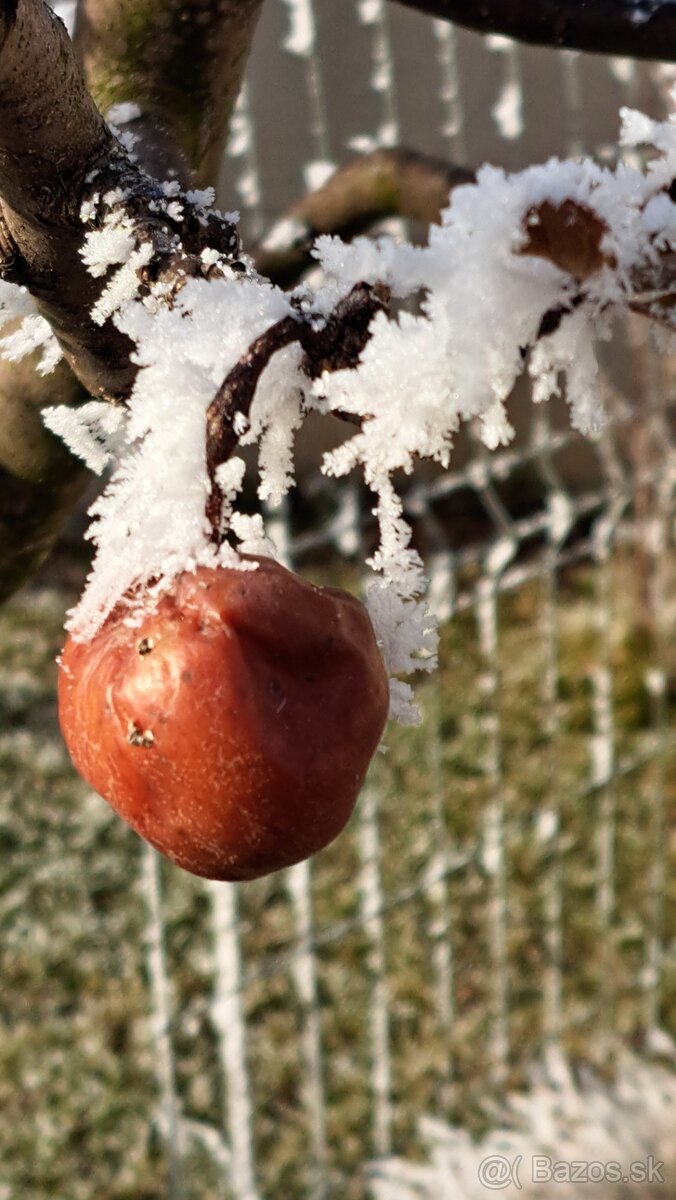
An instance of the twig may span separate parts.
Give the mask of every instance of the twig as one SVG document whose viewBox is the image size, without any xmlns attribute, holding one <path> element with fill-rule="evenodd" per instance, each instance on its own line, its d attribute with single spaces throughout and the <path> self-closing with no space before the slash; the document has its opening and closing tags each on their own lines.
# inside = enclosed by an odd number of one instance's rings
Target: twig
<svg viewBox="0 0 676 1200">
<path fill-rule="evenodd" d="M 261 373 L 274 353 L 296 340 L 305 352 L 303 367 L 310 378 L 319 378 L 323 373 L 356 366 L 369 339 L 372 320 L 377 311 L 388 311 L 389 296 L 384 290 L 360 282 L 339 304 L 327 320 L 318 323 L 315 315 L 305 313 L 298 302 L 298 316 L 288 316 L 259 337 L 229 374 L 207 412 L 207 461 L 211 490 L 206 510 L 217 540 L 221 537 L 222 494 L 217 481 L 217 468 L 226 461 L 237 443 L 235 420 L 237 414 L 247 418 Z M 617 269 L 617 262 L 604 243 L 608 229 L 603 219 L 589 206 L 568 198 L 558 203 L 546 200 L 525 212 L 522 223 L 522 240 L 517 254 L 545 259 L 567 274 L 572 284 L 568 298 L 543 314 L 532 344 L 556 332 L 562 321 L 584 303 L 588 293 L 584 283 L 600 271 Z M 674 289 L 657 294 L 652 290 L 644 297 L 626 294 L 625 304 L 641 311 L 655 319 L 669 320 L 668 300 L 673 299 Z M 637 281 L 662 278 L 666 289 L 674 266 L 671 253 L 666 251 L 658 264 L 652 254 L 634 268 Z M 350 415 L 334 411 L 334 416 L 355 420 Z M 521 352 L 524 358 L 533 345 L 523 345 Z"/>
<path fill-rule="evenodd" d="M 227 461 L 237 445 L 236 418 L 248 419 L 258 383 L 265 368 L 278 351 L 295 342 L 304 350 L 304 358 L 301 367 L 310 378 L 319 378 L 323 373 L 356 366 L 361 353 L 369 338 L 369 327 L 376 312 L 387 311 L 387 295 L 382 291 L 360 282 L 338 304 L 329 318 L 323 320 L 299 307 L 296 314 L 287 316 L 269 328 L 253 342 L 246 353 L 229 373 L 207 410 L 206 459 L 210 488 L 206 506 L 206 514 L 217 542 L 222 539 L 221 520 L 223 493 L 218 481 L 217 469 Z M 354 418 L 337 412 L 336 416 L 349 420 Z"/>
<path fill-rule="evenodd" d="M 269 328 L 253 342 L 246 353 L 228 375 L 207 410 L 206 429 L 206 463 L 211 487 L 206 506 L 206 514 L 214 534 L 215 539 L 219 541 L 223 494 L 217 478 L 217 468 L 226 462 L 235 448 L 238 438 L 235 429 L 235 417 L 247 418 L 261 374 L 275 353 L 299 339 L 300 327 L 295 318 L 289 315 Z"/>
<path fill-rule="evenodd" d="M 335 234 L 346 240 L 366 231 L 378 221 L 395 214 L 428 225 L 437 222 L 453 188 L 474 181 L 471 170 L 401 148 L 378 150 L 363 156 L 336 171 L 324 186 L 306 195 L 293 205 L 261 244 L 252 251 L 258 271 L 282 287 L 292 287 L 313 261 L 311 250 L 315 238 L 322 234 Z"/>
</svg>

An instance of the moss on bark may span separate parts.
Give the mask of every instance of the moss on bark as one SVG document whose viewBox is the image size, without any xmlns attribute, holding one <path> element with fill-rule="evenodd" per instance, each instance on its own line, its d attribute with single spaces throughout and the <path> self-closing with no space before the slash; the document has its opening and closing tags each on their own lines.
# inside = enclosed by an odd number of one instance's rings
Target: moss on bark
<svg viewBox="0 0 676 1200">
<path fill-rule="evenodd" d="M 231 113 L 239 90 L 262 0 L 169 0 L 85 0 L 80 6 L 74 40 L 94 96 L 103 111 L 115 103 L 132 101 L 157 119 L 170 133 L 192 167 L 196 183 L 215 183 Z"/>
</svg>

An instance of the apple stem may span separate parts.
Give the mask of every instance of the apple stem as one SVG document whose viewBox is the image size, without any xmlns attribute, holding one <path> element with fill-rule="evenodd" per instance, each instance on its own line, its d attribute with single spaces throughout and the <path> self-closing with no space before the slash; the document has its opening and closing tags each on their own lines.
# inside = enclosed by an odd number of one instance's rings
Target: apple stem
<svg viewBox="0 0 676 1200">
<path fill-rule="evenodd" d="M 232 454 L 238 440 L 234 427 L 235 415 L 240 414 L 247 417 L 253 400 L 257 384 L 263 371 L 275 353 L 299 338 L 299 326 L 295 316 L 288 316 L 279 321 L 254 340 L 245 354 L 227 376 L 208 408 L 207 415 L 206 459 L 210 488 L 206 506 L 206 514 L 212 529 L 212 539 L 219 545 L 224 539 L 221 520 L 223 500 L 222 490 L 217 480 L 217 470 Z"/>
<path fill-rule="evenodd" d="M 292 297 L 291 302 L 295 312 L 277 322 L 257 338 L 227 376 L 208 408 L 206 423 L 206 459 L 210 490 L 206 505 L 206 515 L 211 527 L 213 541 L 220 545 L 226 536 L 222 528 L 223 493 L 217 479 L 218 468 L 231 456 L 238 442 L 234 419 L 238 415 L 248 417 L 260 376 L 275 353 L 294 342 L 299 343 L 305 354 L 300 367 L 310 379 L 316 379 L 326 372 L 355 368 L 369 337 L 369 326 L 377 312 L 388 312 L 389 290 L 359 282 L 337 305 L 328 318 L 302 309 L 302 295 Z M 337 416 L 354 423 L 361 423 L 354 415 L 337 412 Z"/>
</svg>

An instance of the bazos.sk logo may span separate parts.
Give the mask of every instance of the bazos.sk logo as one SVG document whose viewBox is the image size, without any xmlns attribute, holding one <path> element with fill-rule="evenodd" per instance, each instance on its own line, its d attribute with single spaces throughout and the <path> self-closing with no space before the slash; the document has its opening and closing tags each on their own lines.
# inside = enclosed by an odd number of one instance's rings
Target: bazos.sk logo
<svg viewBox="0 0 676 1200">
<path fill-rule="evenodd" d="M 563 1160 L 544 1155 L 533 1156 L 527 1163 L 521 1154 L 511 1158 L 501 1155 L 490 1155 L 479 1164 L 478 1175 L 480 1183 L 487 1189 L 493 1191 L 503 1191 L 509 1188 L 521 1190 L 525 1183 L 563 1183 L 567 1184 L 622 1183 L 657 1185 L 665 1183 L 664 1163 L 652 1157 L 624 1164 L 616 1160 L 604 1162 L 597 1160 Z"/>
</svg>

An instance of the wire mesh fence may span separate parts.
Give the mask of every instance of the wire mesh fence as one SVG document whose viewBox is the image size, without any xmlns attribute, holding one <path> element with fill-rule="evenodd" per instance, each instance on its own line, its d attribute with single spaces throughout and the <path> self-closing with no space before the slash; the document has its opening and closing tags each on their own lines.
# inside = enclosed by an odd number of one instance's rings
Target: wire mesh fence
<svg viewBox="0 0 676 1200">
<path fill-rule="evenodd" d="M 216 1200 L 363 1198 L 371 1194 L 370 1161 L 422 1154 L 420 1118 L 439 1118 L 479 1137 L 506 1091 L 527 1085 L 532 1065 L 556 1048 L 570 1061 L 611 1072 L 622 1048 L 674 1062 L 671 1039 L 676 1036 L 676 810 L 674 493 L 676 486 L 676 411 L 668 362 L 656 357 L 639 319 L 623 330 L 601 374 L 610 421 L 594 444 L 571 432 L 562 404 L 537 409 L 515 396 L 516 439 L 512 447 L 491 456 L 470 433 L 458 444 L 450 472 L 423 472 L 404 483 L 405 508 L 430 571 L 432 601 L 442 621 L 442 669 L 421 688 L 422 726 L 389 733 L 347 832 L 315 861 L 243 887 L 204 883 L 170 869 L 129 835 L 101 852 L 107 829 L 84 788 L 76 803 L 91 833 L 74 848 L 88 862 L 88 883 L 62 885 L 72 927 L 92 910 L 105 966 L 86 968 L 92 990 L 98 970 L 121 987 L 119 1041 L 75 1070 L 86 1099 L 78 1116 L 49 1121 L 35 1097 L 36 1129 L 0 1195 Z M 315 184 L 354 147 L 401 143 L 475 164 L 486 159 L 514 167 L 552 153 L 610 152 L 622 101 L 662 111 L 665 69 L 519 48 L 503 39 L 481 40 L 374 0 L 313 5 L 312 0 L 286 0 L 269 6 L 235 122 L 223 186 L 239 195 L 247 236 L 261 237 L 304 184 Z M 298 494 L 268 524 L 283 557 L 317 579 L 356 584 L 374 532 L 370 496 L 354 484 L 337 488 L 307 470 Z M 87 984 L 44 941 L 56 917 L 39 889 L 53 887 L 63 851 L 47 837 L 38 850 L 38 883 L 9 879 L 0 901 L 8 958 L 37 947 L 48 980 L 72 970 L 81 995 L 65 1018 L 72 1037 L 87 1028 Z M 87 1146 L 87 1111 L 99 1112 L 99 1075 L 112 1094 L 101 1174 L 59 1183 L 58 1167 L 25 1166 L 38 1144 L 49 1165 L 50 1144 L 76 1132 Z M 51 742 L 40 728 L 22 749 L 14 732 L 0 751 L 28 761 Z M 4 781 L 1 835 L 11 838 L 16 784 Z M 18 1073 L 18 1088 L 59 1095 L 37 1070 L 33 1083 Z M 62 759 L 39 768 L 58 798 Z M 113 998 L 95 1019 L 116 1028 Z M 156 1132 L 149 1159 L 135 1145 Z M 129 1128 L 119 1117 L 126 1105 L 135 1115 Z M 80 935 L 71 931 L 69 945 L 77 958 Z M 34 925 L 22 925 L 29 899 Z"/>
</svg>

